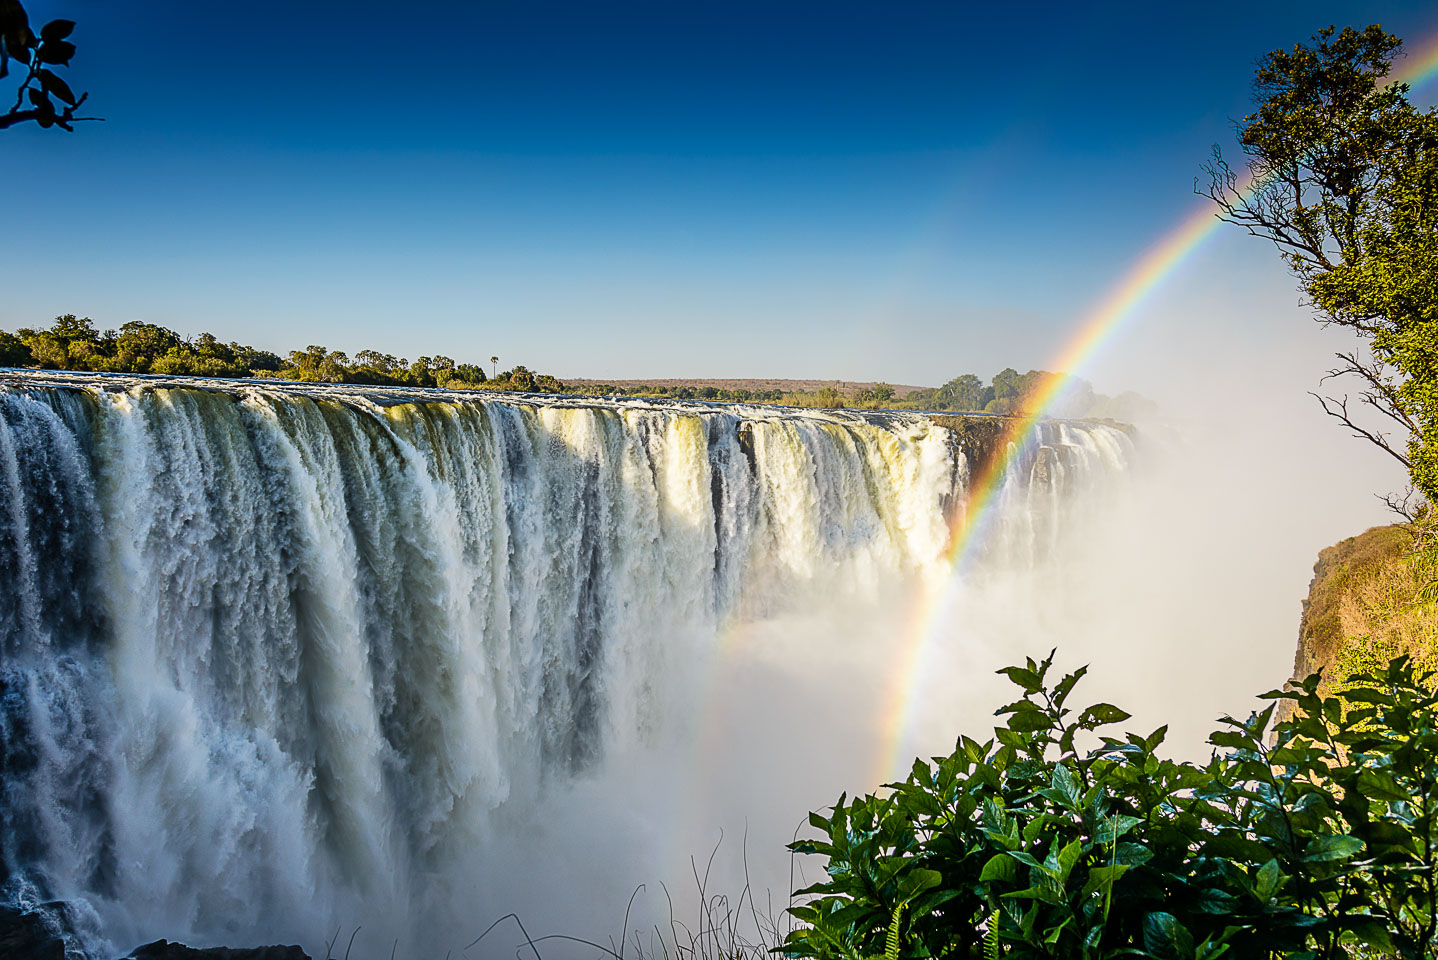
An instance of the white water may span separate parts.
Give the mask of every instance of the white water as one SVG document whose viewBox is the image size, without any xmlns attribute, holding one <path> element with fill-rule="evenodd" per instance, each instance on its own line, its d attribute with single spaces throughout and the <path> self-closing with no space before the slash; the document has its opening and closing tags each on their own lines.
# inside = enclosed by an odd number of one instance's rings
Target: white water
<svg viewBox="0 0 1438 960">
<path fill-rule="evenodd" d="M 391 940 L 438 955 L 462 946 L 520 897 L 579 900 L 608 879 L 602 910 L 627 897 L 630 872 L 675 882 L 628 838 L 657 833 L 656 849 L 674 844 L 675 823 L 765 802 L 823 804 L 827 794 L 793 800 L 780 759 L 756 758 L 736 788 L 713 788 L 715 772 L 745 768 L 724 751 L 760 722 L 787 744 L 815 719 L 808 706 L 781 709 L 806 657 L 844 658 L 859 639 L 835 624 L 875 625 L 915 586 L 943 579 L 947 516 L 962 508 L 969 468 L 948 433 L 918 414 L 862 415 L 747 406 L 498 398 L 420 391 L 229 384 L 220 389 L 94 376 L 11 374 L 0 380 L 0 740 L 5 795 L 0 824 L 7 900 L 65 900 L 90 950 L 117 953 L 159 936 L 195 943 L 299 942 L 318 953 L 337 926 L 368 925 L 370 954 L 387 956 Z M 1040 447 L 1005 478 L 1001 518 L 986 561 L 993 569 L 1029 567 L 1054 546 L 1077 499 L 1125 471 L 1131 447 L 1122 432 L 1098 425 L 1045 423 Z M 842 689 L 832 721 L 863 735 L 880 690 Z M 871 759 L 854 758 L 849 771 L 871 772 Z"/>
</svg>

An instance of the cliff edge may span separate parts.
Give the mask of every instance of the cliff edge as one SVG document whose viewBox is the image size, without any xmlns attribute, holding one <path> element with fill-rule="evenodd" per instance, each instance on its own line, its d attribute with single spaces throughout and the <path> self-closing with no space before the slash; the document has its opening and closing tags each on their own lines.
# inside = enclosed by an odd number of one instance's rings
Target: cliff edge
<svg viewBox="0 0 1438 960">
<path fill-rule="evenodd" d="M 1438 648 L 1438 606 L 1415 602 L 1424 580 L 1413 559 L 1414 529 L 1408 523 L 1376 527 L 1320 551 L 1302 613 L 1293 676 L 1297 681 L 1322 668 L 1326 687 L 1355 672 L 1386 664 L 1389 659 L 1405 653 L 1421 658 L 1434 658 Z"/>
</svg>

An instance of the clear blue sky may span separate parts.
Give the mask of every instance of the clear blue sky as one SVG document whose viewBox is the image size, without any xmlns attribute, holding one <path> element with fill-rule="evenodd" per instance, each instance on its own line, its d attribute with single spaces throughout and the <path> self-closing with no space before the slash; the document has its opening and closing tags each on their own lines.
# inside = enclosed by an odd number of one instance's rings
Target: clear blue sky
<svg viewBox="0 0 1438 960">
<path fill-rule="evenodd" d="M 71 82 L 108 121 L 68 134 L 24 128 L 0 134 L 6 220 L 0 255 L 7 281 L 0 328 L 42 324 L 58 313 L 88 314 L 103 328 L 137 318 L 275 349 L 306 344 L 520 363 L 562 376 L 802 376 L 935 384 L 959 372 L 1044 365 L 1086 307 L 1195 201 L 1191 184 L 1212 143 L 1231 143 L 1231 120 L 1246 112 L 1253 60 L 1329 24 L 1377 23 L 1417 42 L 1438 29 L 1432 3 L 1055 4 L 861 3 L 229 3 L 27 0 L 34 21 L 63 16 L 79 21 Z M 1272 252 L 1236 237 L 1195 269 L 1244 268 L 1249 281 L 1292 292 Z"/>
</svg>

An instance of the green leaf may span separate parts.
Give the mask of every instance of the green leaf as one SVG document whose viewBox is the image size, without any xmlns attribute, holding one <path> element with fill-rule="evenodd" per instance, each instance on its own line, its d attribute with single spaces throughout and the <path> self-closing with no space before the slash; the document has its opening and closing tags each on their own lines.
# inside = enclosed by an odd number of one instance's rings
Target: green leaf
<svg viewBox="0 0 1438 960">
<path fill-rule="evenodd" d="M 1151 912 L 1145 916 L 1143 924 L 1143 939 L 1145 951 L 1153 955 L 1171 960 L 1188 960 L 1194 956 L 1194 941 L 1188 929 L 1172 915 L 1164 912 Z"/>
<path fill-rule="evenodd" d="M 1377 800 L 1401 802 L 1412 798 L 1412 792 L 1406 789 L 1387 771 L 1366 768 L 1359 772 L 1357 780 L 1357 790 L 1366 797 Z"/>
<path fill-rule="evenodd" d="M 1086 708 L 1079 717 L 1079 725 L 1086 729 L 1092 729 L 1097 726 L 1121 722 L 1130 718 L 1131 714 L 1111 704 L 1101 703 Z"/>
<path fill-rule="evenodd" d="M 1017 899 L 1028 899 L 1057 904 L 1063 902 L 1060 894 L 1054 890 L 1041 885 L 1029 887 L 1023 890 L 1003 894 L 1002 898 Z"/>
<path fill-rule="evenodd" d="M 980 882 L 991 883 L 998 880 L 1007 883 L 1017 882 L 1018 874 L 1018 864 L 1008 853 L 999 853 L 991 857 L 985 864 L 981 872 Z"/>
<path fill-rule="evenodd" d="M 1053 719 L 1035 708 L 1016 711 L 1008 722 L 1009 729 L 1018 732 L 1032 732 L 1047 729 L 1053 726 Z"/>
<path fill-rule="evenodd" d="M 942 876 L 939 871 L 925 868 L 915 868 L 908 871 L 899 882 L 899 892 L 902 901 L 909 901 L 925 891 L 938 886 L 942 883 Z"/>
<path fill-rule="evenodd" d="M 1120 842 L 1116 847 L 1113 853 L 1113 857 L 1116 863 L 1138 866 L 1143 865 L 1153 859 L 1154 852 L 1140 843 Z"/>
<path fill-rule="evenodd" d="M 1143 822 L 1142 818 L 1123 815 L 1117 815 L 1103 819 L 1095 833 L 1095 841 L 1101 844 L 1112 844 L 1134 827 Z"/>
<path fill-rule="evenodd" d="M 1282 872 L 1276 859 L 1271 859 L 1258 870 L 1254 891 L 1256 896 L 1260 902 L 1267 903 L 1271 900 L 1278 887 L 1282 877 Z"/>
<path fill-rule="evenodd" d="M 1058 851 L 1056 859 L 1057 863 L 1057 878 L 1062 882 L 1066 881 L 1073 868 L 1077 863 L 1082 854 L 1082 841 L 1075 839 Z"/>
<path fill-rule="evenodd" d="M 1055 687 L 1053 699 L 1057 705 L 1061 706 L 1079 680 L 1085 676 L 1088 670 L 1088 666 L 1084 666 L 1065 676 Z"/>
<path fill-rule="evenodd" d="M 1000 669 L 997 673 L 1007 675 L 1012 682 L 1024 689 L 1026 693 L 1037 693 L 1042 687 L 1042 682 L 1034 671 L 1021 667 L 1011 666 Z"/>
<path fill-rule="evenodd" d="M 1117 865 L 1096 867 L 1089 871 L 1088 878 L 1082 890 L 1082 894 L 1086 896 L 1110 886 L 1131 867 L 1127 864 L 1115 864 Z"/>
<path fill-rule="evenodd" d="M 1309 842 L 1303 852 L 1303 860 L 1307 862 L 1316 862 L 1347 859 L 1361 851 L 1365 845 L 1363 841 L 1348 835 L 1339 834 L 1320 836 Z"/>
<path fill-rule="evenodd" d="M 1362 941 L 1385 952 L 1394 952 L 1395 948 L 1393 944 L 1388 926 L 1377 918 L 1370 916 L 1358 915 L 1344 918 L 1343 925 Z"/>
<path fill-rule="evenodd" d="M 1080 800 L 1078 782 L 1070 770 L 1062 764 L 1055 764 L 1051 778 L 1051 785 L 1063 798 L 1068 809 L 1076 809 Z"/>
<path fill-rule="evenodd" d="M 1252 749 L 1255 745 L 1250 737 L 1236 731 L 1216 731 L 1209 738 L 1209 743 L 1215 746 L 1237 749 Z"/>
</svg>

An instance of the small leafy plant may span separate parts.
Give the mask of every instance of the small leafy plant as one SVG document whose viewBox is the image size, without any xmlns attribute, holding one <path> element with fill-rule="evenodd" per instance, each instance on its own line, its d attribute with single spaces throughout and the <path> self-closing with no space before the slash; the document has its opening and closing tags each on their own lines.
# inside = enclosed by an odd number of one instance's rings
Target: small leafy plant
<svg viewBox="0 0 1438 960">
<path fill-rule="evenodd" d="M 792 912 L 800 922 L 778 950 L 791 958 L 1102 958 L 1128 956 L 1181 960 L 1244 958 L 1434 957 L 1438 899 L 1438 701 L 1426 676 L 1401 656 L 1380 672 L 1352 676 L 1342 698 L 1319 696 L 1319 676 L 1264 698 L 1294 701 L 1294 717 L 1271 726 L 1275 703 L 1243 722 L 1226 716 L 1210 741 L 1218 750 L 1203 767 L 1159 757 L 1166 726 L 1146 736 L 1106 734 L 1130 714 L 1105 702 L 1074 711 L 1068 702 L 1086 667 L 1051 683 L 1053 655 L 1002 670 L 1022 691 L 1022 698 L 996 711 L 1008 720 L 987 743 L 961 736 L 952 755 L 915 764 L 908 778 L 878 795 L 839 799 L 828 816 L 810 815 L 821 836 L 792 844 L 793 851 L 827 857 L 827 879 L 803 890 Z"/>
</svg>

